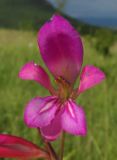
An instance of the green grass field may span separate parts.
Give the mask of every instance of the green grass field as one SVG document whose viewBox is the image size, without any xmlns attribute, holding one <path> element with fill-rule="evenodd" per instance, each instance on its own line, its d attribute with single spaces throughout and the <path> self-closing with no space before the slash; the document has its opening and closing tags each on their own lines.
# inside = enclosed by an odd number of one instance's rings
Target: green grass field
<svg viewBox="0 0 117 160">
<path fill-rule="evenodd" d="M 66 140 L 66 148 L 65 146 L 66 154 L 66 159 L 71 159 L 71 157 L 75 157 L 76 160 L 80 158 L 80 159 L 95 160 L 99 159 L 106 160 L 108 159 L 111 160 L 115 159 L 116 155 L 116 141 L 117 139 L 116 134 L 117 110 L 116 106 L 117 106 L 116 98 L 117 94 L 116 89 L 117 80 L 116 73 L 117 70 L 116 65 L 117 54 L 113 52 L 112 56 L 108 58 L 105 58 L 98 54 L 94 48 L 90 47 L 90 43 L 88 42 L 86 38 L 83 38 L 85 49 L 84 64 L 93 64 L 100 67 L 105 71 L 107 76 L 106 80 L 100 85 L 88 91 L 80 96 L 77 102 L 83 106 L 84 106 L 86 113 L 87 117 L 88 129 L 88 134 L 85 138 L 69 136 Z M 32 129 L 28 129 L 24 124 L 23 119 L 23 110 L 26 103 L 32 98 L 38 95 L 43 96 L 48 95 L 48 92 L 40 86 L 34 82 L 30 81 L 23 81 L 17 78 L 18 73 L 21 67 L 24 63 L 28 61 L 33 60 L 38 63 L 43 65 L 39 55 L 36 39 L 36 34 L 31 31 L 29 32 L 24 31 L 8 30 L 1 29 L 0 32 L 0 95 L 0 133 L 8 133 L 13 134 L 27 138 L 32 140 L 37 143 L 38 136 L 36 130 Z"/>
<path fill-rule="evenodd" d="M 111 54 L 109 57 L 105 57 L 98 53 L 92 45 L 88 37 L 82 37 L 84 44 L 84 64 L 92 64 L 97 66 L 101 68 L 106 74 L 106 80 L 101 84 L 92 89 L 87 91 L 79 97 L 77 101 L 80 105 L 84 107 L 86 113 L 88 126 L 88 133 L 86 137 L 77 137 L 69 135 L 66 136 L 65 149 L 65 153 L 64 160 L 116 160 L 117 154 L 117 149 L 116 145 L 117 139 L 116 132 L 117 134 L 117 126 L 116 128 L 117 120 L 117 75 L 117 44 L 114 45 L 111 50 Z M 23 121 L 23 114 L 24 108 L 27 102 L 32 98 L 38 95 L 41 96 L 45 96 L 49 94 L 48 92 L 39 85 L 34 82 L 30 81 L 23 81 L 18 78 L 18 73 L 22 65 L 31 60 L 33 60 L 38 63 L 45 67 L 45 66 L 40 57 L 37 44 L 36 37 L 37 39 L 36 31 L 31 30 L 29 31 L 23 30 L 19 30 L 14 27 L 7 27 L 3 26 L 0 29 L 0 133 L 6 133 L 24 137 L 31 140 L 37 144 L 40 144 L 37 131 L 34 129 L 30 129 L 26 127 Z M 59 150 L 58 146 L 59 142 L 53 144 Z M 38 26 L 42 25 L 42 21 L 40 25 Z M 31 20 L 31 16 L 29 20 Z M 45 16 L 48 17 L 49 15 Z"/>
</svg>

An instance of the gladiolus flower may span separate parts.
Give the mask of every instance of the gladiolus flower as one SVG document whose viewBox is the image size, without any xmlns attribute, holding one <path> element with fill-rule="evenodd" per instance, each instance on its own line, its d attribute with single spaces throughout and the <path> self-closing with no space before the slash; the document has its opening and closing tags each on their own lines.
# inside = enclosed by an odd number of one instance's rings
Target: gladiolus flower
<svg viewBox="0 0 117 160">
<path fill-rule="evenodd" d="M 34 158 L 47 158 L 48 156 L 46 152 L 31 142 L 28 141 L 22 138 L 14 136 L 4 134 L 0 134 L 0 158 L 4 157 L 7 158 L 17 158 L 23 160 L 23 159 L 28 160 Z"/>
<path fill-rule="evenodd" d="M 75 99 L 82 93 L 86 90 L 94 86 L 104 80 L 105 76 L 103 72 L 98 68 L 91 65 L 87 65 L 81 70 L 82 65 L 83 61 L 83 47 L 81 39 L 79 34 L 72 26 L 68 21 L 59 15 L 54 15 L 49 21 L 45 23 L 39 31 L 38 36 L 38 43 L 40 51 L 41 56 L 49 70 L 54 77 L 57 85 L 57 89 L 54 89 L 47 74 L 42 67 L 38 65 L 33 62 L 28 62 L 21 70 L 19 74 L 19 78 L 26 80 L 33 80 L 40 84 L 51 92 L 51 96 L 45 97 L 38 97 L 34 98 L 30 101 L 26 107 L 24 115 L 24 119 L 26 124 L 30 127 L 35 128 L 39 128 L 43 136 L 48 140 L 54 140 L 60 135 L 61 131 L 64 131 L 74 135 L 79 135 L 83 136 L 87 134 L 86 120 L 84 111 L 82 107 L 76 104 Z M 74 84 L 78 76 L 80 76 L 80 83 L 78 88 L 74 90 Z"/>
</svg>

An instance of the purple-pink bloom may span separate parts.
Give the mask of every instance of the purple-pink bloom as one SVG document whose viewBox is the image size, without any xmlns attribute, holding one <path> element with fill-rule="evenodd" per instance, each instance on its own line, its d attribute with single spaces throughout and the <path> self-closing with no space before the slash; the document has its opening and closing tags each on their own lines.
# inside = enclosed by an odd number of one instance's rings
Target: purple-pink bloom
<svg viewBox="0 0 117 160">
<path fill-rule="evenodd" d="M 19 77 L 26 80 L 33 80 L 39 83 L 44 87 L 49 90 L 52 96 L 44 97 L 38 97 L 34 98 L 30 101 L 26 107 L 24 115 L 24 119 L 26 124 L 30 127 L 35 128 L 39 128 L 43 137 L 49 140 L 55 140 L 59 136 L 62 131 L 65 131 L 71 134 L 84 136 L 87 132 L 86 120 L 84 111 L 82 107 L 76 104 L 75 100 L 81 93 L 90 88 L 101 82 L 101 81 L 105 79 L 105 74 L 98 68 L 91 65 L 88 65 L 83 68 L 81 73 L 81 69 L 83 61 L 83 47 L 81 39 L 79 34 L 66 19 L 59 15 L 54 15 L 50 20 L 43 25 L 39 31 L 38 36 L 38 43 L 40 51 L 41 56 L 49 70 L 54 77 L 57 85 L 57 89 L 53 88 L 53 87 L 47 74 L 41 66 L 39 66 L 33 62 L 29 62 L 20 70 Z M 76 80 L 80 74 L 80 83 L 78 88 L 74 90 L 74 84 Z"/>
</svg>

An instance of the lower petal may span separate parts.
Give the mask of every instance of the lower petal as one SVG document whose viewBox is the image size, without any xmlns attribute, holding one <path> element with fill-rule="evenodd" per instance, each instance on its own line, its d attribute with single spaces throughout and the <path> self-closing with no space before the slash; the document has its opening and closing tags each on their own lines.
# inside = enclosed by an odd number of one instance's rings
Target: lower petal
<svg viewBox="0 0 117 160">
<path fill-rule="evenodd" d="M 52 141 L 58 138 L 62 130 L 61 121 L 61 112 L 59 112 L 52 121 L 51 124 L 48 125 L 48 126 L 41 128 L 41 133 L 43 137 L 49 141 Z"/>
<path fill-rule="evenodd" d="M 64 130 L 69 133 L 75 135 L 79 135 L 83 136 L 86 135 L 87 131 L 86 122 L 85 114 L 82 108 L 75 103 L 71 100 L 67 101 L 69 102 L 66 102 L 63 114 L 62 115 L 62 126 L 63 130 Z"/>
<path fill-rule="evenodd" d="M 24 120 L 27 125 L 29 126 L 27 127 L 38 128 L 43 127 L 49 125 L 52 120 L 55 116 L 56 111 L 58 107 L 57 104 L 57 98 L 53 96 L 49 96 L 47 97 L 43 97 L 45 98 L 39 97 L 37 97 L 31 100 L 26 107 L 24 115 Z"/>
</svg>

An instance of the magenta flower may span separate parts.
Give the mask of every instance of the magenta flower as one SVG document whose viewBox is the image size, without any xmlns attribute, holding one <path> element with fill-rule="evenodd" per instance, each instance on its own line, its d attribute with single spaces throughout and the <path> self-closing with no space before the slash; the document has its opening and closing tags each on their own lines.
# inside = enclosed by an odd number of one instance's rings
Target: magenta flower
<svg viewBox="0 0 117 160">
<path fill-rule="evenodd" d="M 99 69 L 93 66 L 89 65 L 85 66 L 81 71 L 83 60 L 83 48 L 81 40 L 79 33 L 75 30 L 67 20 L 62 17 L 58 15 L 54 15 L 51 20 L 44 24 L 40 30 L 38 34 L 38 43 L 41 55 L 47 67 L 54 77 L 57 85 L 57 89 L 54 89 L 47 74 L 42 67 L 38 65 L 33 62 L 29 62 L 20 70 L 19 77 L 25 80 L 33 80 L 37 82 L 43 86 L 51 92 L 51 96 L 45 97 L 37 97 L 31 100 L 26 107 L 24 117 L 25 122 L 28 127 L 39 128 L 41 132 L 42 136 L 48 140 L 55 140 L 60 134 L 63 131 L 67 132 L 74 135 L 79 135 L 84 136 L 87 132 L 86 120 L 85 115 L 83 108 L 76 104 L 75 100 L 81 93 L 99 83 L 104 80 L 105 76 L 103 72 Z M 74 89 L 74 84 L 76 80 L 80 74 L 80 81 L 78 89 Z"/>
<path fill-rule="evenodd" d="M 14 136 L 2 134 L 0 134 L 0 158 L 4 157 L 7 158 L 15 158 L 23 160 L 28 160 L 34 158 L 46 158 L 46 159 L 48 158 L 48 154 L 43 150 L 31 142 L 28 141 L 22 138 Z"/>
</svg>

